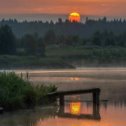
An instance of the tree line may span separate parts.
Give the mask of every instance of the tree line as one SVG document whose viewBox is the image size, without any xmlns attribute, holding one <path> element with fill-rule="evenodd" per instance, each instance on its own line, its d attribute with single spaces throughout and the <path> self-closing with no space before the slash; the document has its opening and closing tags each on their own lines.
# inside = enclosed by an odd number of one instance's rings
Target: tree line
<svg viewBox="0 0 126 126">
<path fill-rule="evenodd" d="M 43 41 L 46 46 L 53 45 L 60 47 L 67 46 L 75 46 L 92 47 L 109 47 L 113 46 L 122 47 L 126 47 L 126 31 L 118 35 L 113 33 L 112 31 L 106 31 L 108 30 L 102 31 L 96 31 L 91 37 L 87 38 L 83 37 L 79 37 L 78 35 L 59 35 L 54 32 L 56 31 L 50 30 L 48 31 L 47 31 L 43 38 Z"/>
<path fill-rule="evenodd" d="M 45 47 L 43 41 L 43 40 L 36 35 L 27 34 L 25 35 L 20 39 L 16 38 L 16 37 L 13 32 L 11 28 L 11 27 L 7 26 L 9 25 L 5 25 L 0 27 L 0 55 L 17 55 L 15 54 L 24 55 L 37 55 L 44 56 L 45 54 Z"/>
<path fill-rule="evenodd" d="M 82 37 L 85 38 L 91 37 L 96 31 L 100 31 L 102 32 L 106 30 L 108 31 L 112 31 L 114 34 L 118 35 L 124 32 L 125 32 L 126 28 L 126 20 L 121 19 L 117 19 L 109 20 L 105 17 L 97 19 L 98 20 L 91 19 L 87 17 L 83 23 L 71 22 L 68 20 L 63 21 L 60 17 L 57 22 L 49 21 L 44 22 L 42 21 L 32 21 L 28 22 L 28 21 L 19 22 L 15 19 L 11 19 L 7 20 L 4 19 L 0 21 L 0 26 L 5 25 L 9 25 L 14 33 L 16 37 L 20 38 L 24 36 L 26 34 L 32 34 L 36 33 L 40 36 L 44 36 L 48 30 L 49 31 L 50 29 L 54 30 L 57 35 L 77 35 L 82 38 Z"/>
<path fill-rule="evenodd" d="M 45 56 L 46 51 L 46 47 L 52 46 L 61 47 L 73 46 L 91 47 L 95 48 L 96 47 L 114 47 L 112 46 L 121 47 L 126 47 L 126 32 L 124 32 L 118 35 L 113 33 L 112 31 L 106 31 L 108 30 L 102 31 L 96 31 L 91 37 L 87 38 L 83 37 L 84 38 L 77 36 L 79 35 L 61 35 L 57 34 L 54 30 L 50 30 L 45 33 L 44 35 L 40 36 L 36 33 L 32 34 L 26 34 L 20 38 L 17 38 L 15 34 L 13 32 L 10 26 L 6 25 L 4 25 L 0 27 L 0 54 L 3 55 L 9 54 L 10 55 L 32 55 L 41 56 Z"/>
</svg>

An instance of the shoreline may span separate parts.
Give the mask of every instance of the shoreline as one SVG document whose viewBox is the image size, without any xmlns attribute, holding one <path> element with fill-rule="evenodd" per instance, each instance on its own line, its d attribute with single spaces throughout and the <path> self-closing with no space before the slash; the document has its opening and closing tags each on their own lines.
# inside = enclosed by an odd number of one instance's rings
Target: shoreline
<svg viewBox="0 0 126 126">
<path fill-rule="evenodd" d="M 29 68 L 23 68 L 19 67 L 15 68 L 0 68 L 0 72 L 4 72 L 5 70 L 5 72 L 10 71 L 8 72 L 17 71 L 17 72 L 20 71 L 24 72 L 29 71 L 35 71 L 33 72 L 38 71 L 40 71 L 47 72 L 45 71 L 49 72 L 53 72 L 57 71 L 61 72 L 61 70 L 64 71 L 68 71 L 83 70 L 87 70 L 85 69 L 91 70 L 89 69 L 93 70 L 92 69 L 96 70 L 94 69 L 99 70 L 97 69 L 101 70 L 104 69 L 102 70 L 107 69 L 124 69 L 122 70 L 126 69 L 126 66 L 82 66 L 82 67 L 68 68 L 45 68 L 41 67 L 37 68 L 39 67 Z"/>
</svg>

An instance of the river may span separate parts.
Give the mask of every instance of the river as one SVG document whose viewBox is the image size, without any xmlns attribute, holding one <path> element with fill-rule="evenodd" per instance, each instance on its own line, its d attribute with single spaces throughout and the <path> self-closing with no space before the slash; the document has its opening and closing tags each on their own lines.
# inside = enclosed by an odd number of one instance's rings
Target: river
<svg viewBox="0 0 126 126">
<path fill-rule="evenodd" d="M 30 82 L 34 85 L 40 84 L 38 85 L 44 84 L 46 85 L 53 84 L 57 86 L 59 91 L 68 90 L 82 89 L 93 88 L 101 88 L 100 105 L 98 112 L 96 113 L 93 112 L 92 100 L 92 96 L 90 95 L 81 95 L 77 96 L 67 97 L 64 99 L 66 100 L 64 110 L 62 114 L 61 113 L 59 106 L 55 106 L 37 107 L 33 110 L 20 110 L 17 112 L 6 113 L 6 111 L 4 114 L 0 115 L 0 126 L 125 126 L 126 124 L 125 116 L 126 110 L 126 68 L 82 68 L 84 69 L 77 68 L 79 69 L 71 70 L 68 69 L 64 70 L 15 70 L 15 71 L 19 76 L 23 73 L 23 78 L 26 79 L 27 74 L 26 74 L 28 71 L 28 78 Z"/>
</svg>

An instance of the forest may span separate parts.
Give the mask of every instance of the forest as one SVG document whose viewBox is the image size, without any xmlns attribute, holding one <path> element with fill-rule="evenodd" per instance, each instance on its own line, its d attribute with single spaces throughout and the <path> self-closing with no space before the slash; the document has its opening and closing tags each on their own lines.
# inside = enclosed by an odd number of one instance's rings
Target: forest
<svg viewBox="0 0 126 126">
<path fill-rule="evenodd" d="M 74 22 L 72 23 L 68 20 L 63 21 L 62 18 L 59 18 L 57 22 L 49 21 L 43 22 L 42 20 L 40 21 L 30 21 L 30 22 L 26 20 L 21 22 L 20 22 L 15 19 L 11 19 L 7 20 L 3 19 L 0 21 L 0 26 L 5 25 L 11 26 L 12 30 L 16 36 L 17 37 L 21 37 L 26 34 L 32 34 L 36 33 L 40 36 L 44 36 L 44 35 L 47 31 L 52 30 L 58 35 L 76 35 L 82 38 L 87 38 L 91 37 L 96 31 L 104 32 L 102 31 L 110 31 L 117 35 L 126 31 L 126 20 L 121 19 L 117 19 L 109 20 L 105 17 L 95 20 L 96 19 L 91 19 L 87 17 L 85 17 L 85 21 L 84 23 L 78 22 L 80 23 Z"/>
<path fill-rule="evenodd" d="M 87 18 L 85 24 L 81 23 L 74 22 L 72 23 L 66 20 L 64 23 L 60 18 L 57 23 L 49 22 L 44 23 L 42 22 L 19 22 L 15 20 L 4 20 L 0 21 L 0 68 L 30 67 L 58 68 L 73 68 L 80 65 L 85 66 L 106 66 L 119 65 L 125 66 L 126 60 L 126 20 L 117 20 L 109 21 L 105 18 L 97 20 L 91 20 Z"/>
</svg>

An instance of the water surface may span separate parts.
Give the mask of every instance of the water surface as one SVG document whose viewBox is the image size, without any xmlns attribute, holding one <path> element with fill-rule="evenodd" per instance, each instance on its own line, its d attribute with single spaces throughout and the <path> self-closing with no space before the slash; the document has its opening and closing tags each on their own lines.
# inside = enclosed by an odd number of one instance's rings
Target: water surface
<svg viewBox="0 0 126 126">
<path fill-rule="evenodd" d="M 23 74 L 23 78 L 26 79 L 26 72 L 28 72 L 29 73 L 28 80 L 32 82 L 33 85 L 41 84 L 50 85 L 48 84 L 53 84 L 57 86 L 59 91 L 62 90 L 73 90 L 77 89 L 96 88 L 100 88 L 101 90 L 101 102 L 99 110 L 99 114 L 100 118 L 94 119 L 96 118 L 79 118 L 79 116 L 78 115 L 83 114 L 87 114 L 92 116 L 93 109 L 92 106 L 92 96 L 90 95 L 83 95 L 72 97 L 66 97 L 65 112 L 68 113 L 72 114 L 73 116 L 66 117 L 65 115 L 60 116 L 59 110 L 59 106 L 44 107 L 40 107 L 33 110 L 22 110 L 17 112 L 9 113 L 5 113 L 2 115 L 0 115 L 0 126 L 125 126 L 126 124 L 125 116 L 126 110 L 126 68 L 83 68 L 85 69 L 67 70 L 16 70 L 16 73 L 20 76 L 22 72 Z M 80 108 L 76 107 L 75 108 L 75 112 L 72 112 L 70 107 L 73 99 L 77 97 L 79 97 L 79 101 Z M 74 106 L 76 105 L 75 103 Z"/>
</svg>

